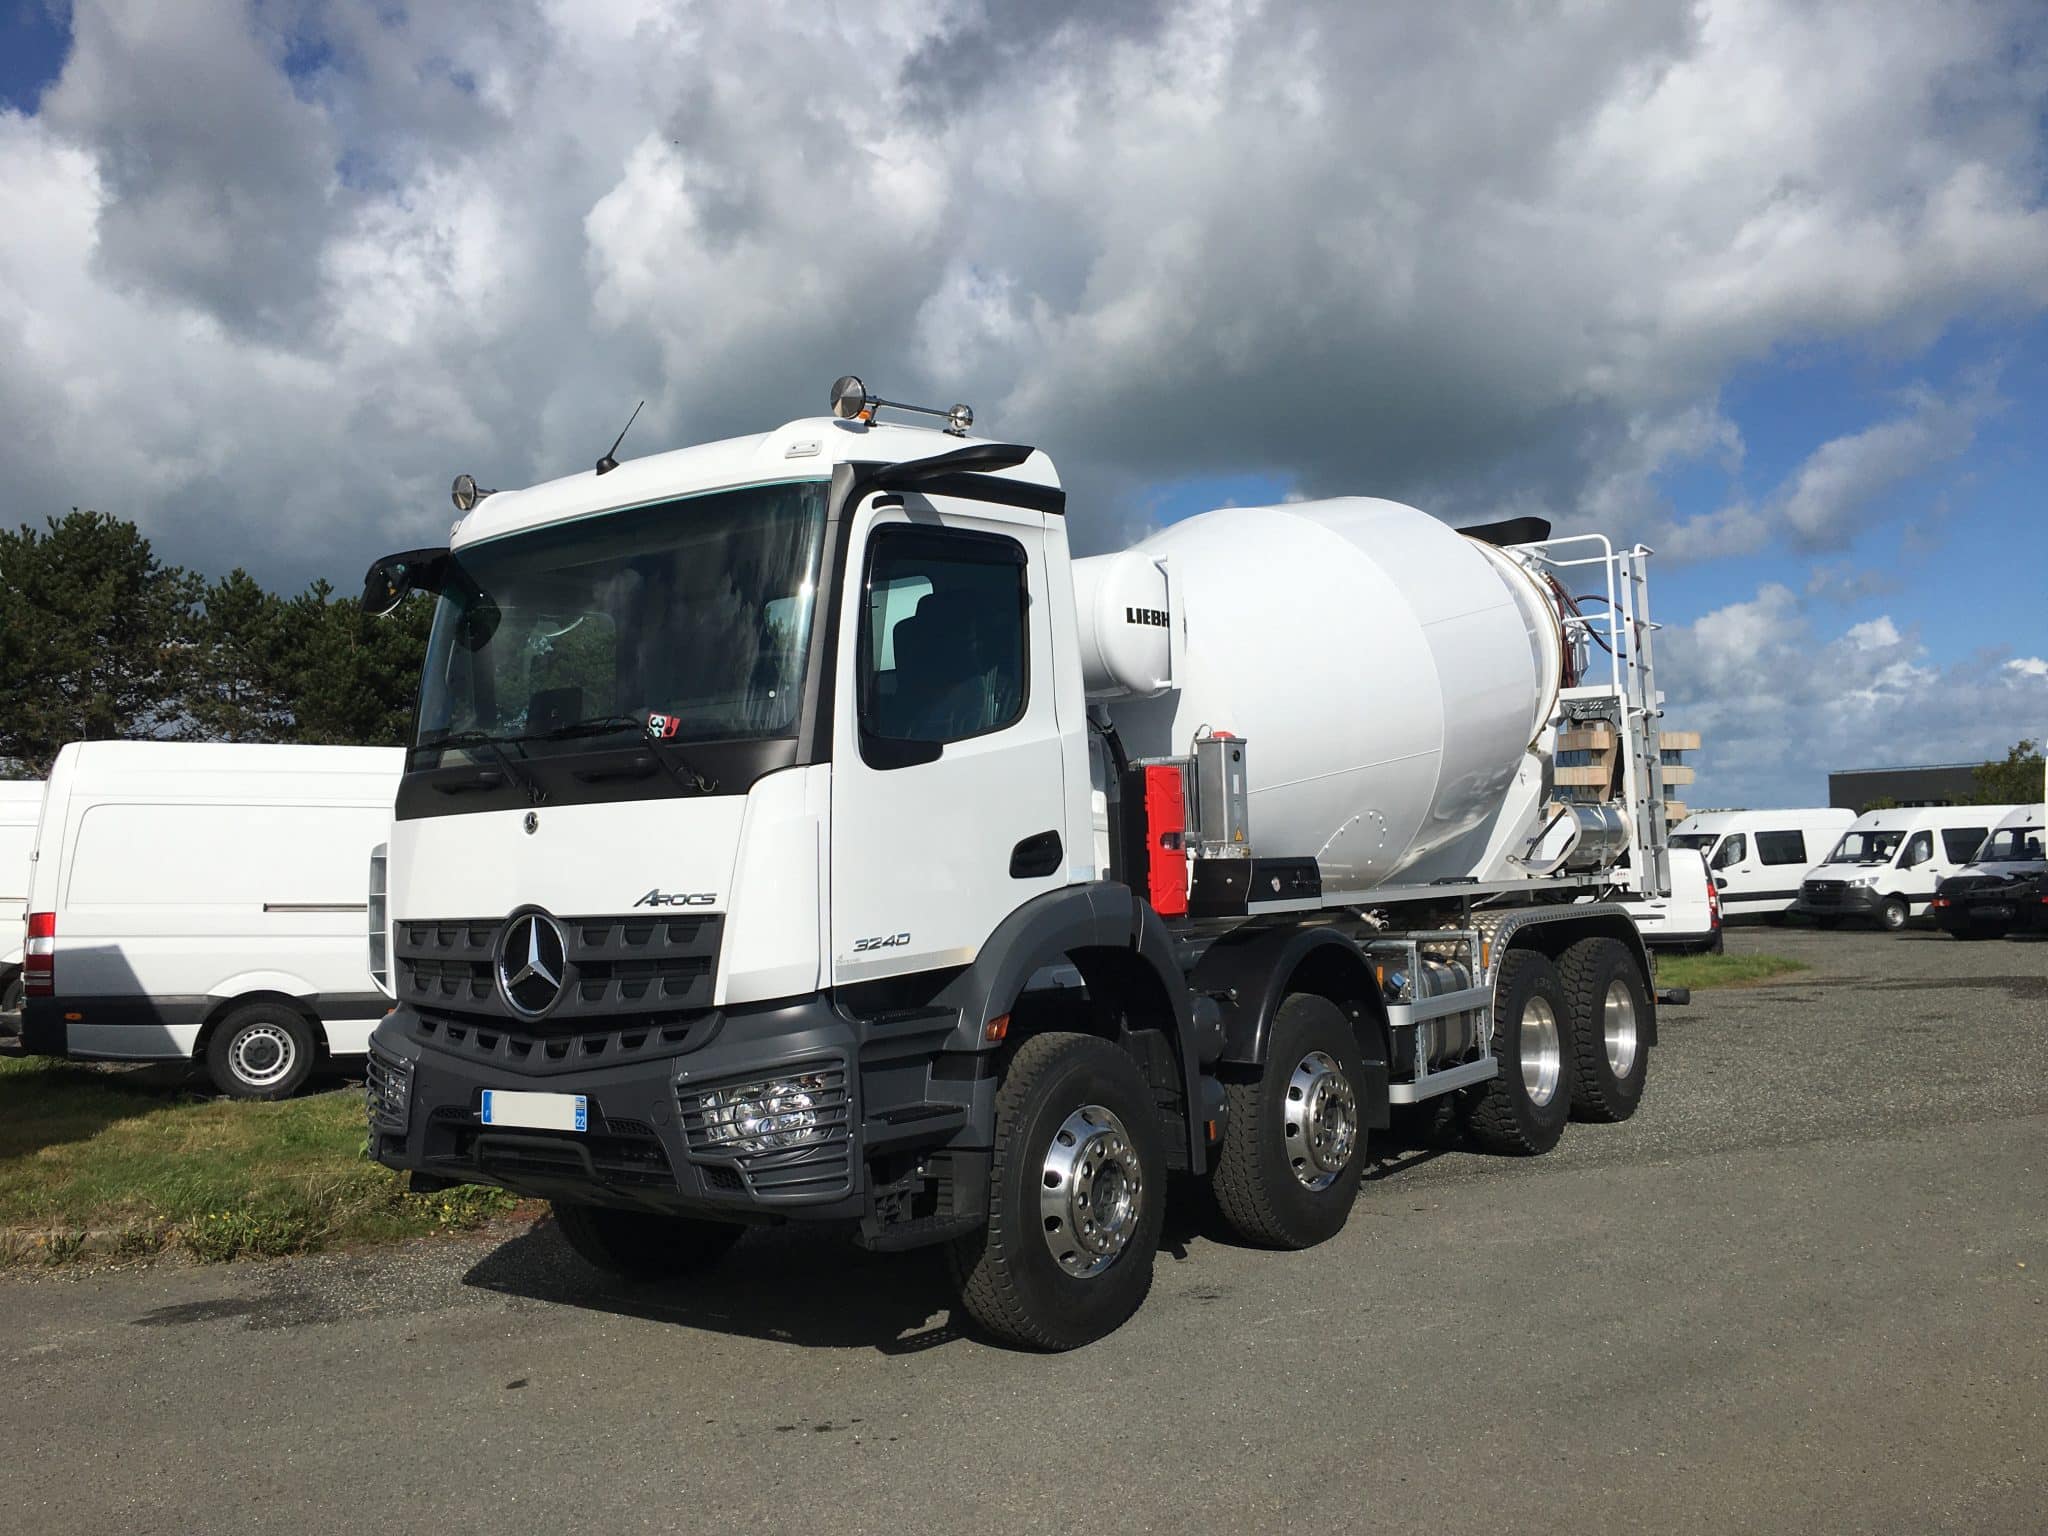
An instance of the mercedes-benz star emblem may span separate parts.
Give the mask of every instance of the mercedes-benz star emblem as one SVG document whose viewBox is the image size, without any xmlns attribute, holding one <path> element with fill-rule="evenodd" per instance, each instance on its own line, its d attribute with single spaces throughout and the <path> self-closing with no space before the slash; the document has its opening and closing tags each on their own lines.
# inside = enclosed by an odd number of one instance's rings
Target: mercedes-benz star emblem
<svg viewBox="0 0 2048 1536">
<path fill-rule="evenodd" d="M 515 916 L 507 925 L 499 947 L 496 963 L 498 985 L 505 1002 L 514 1012 L 529 1019 L 538 1018 L 554 1007 L 563 994 L 567 971 L 566 936 L 560 924 L 545 912 L 529 911 Z"/>
</svg>

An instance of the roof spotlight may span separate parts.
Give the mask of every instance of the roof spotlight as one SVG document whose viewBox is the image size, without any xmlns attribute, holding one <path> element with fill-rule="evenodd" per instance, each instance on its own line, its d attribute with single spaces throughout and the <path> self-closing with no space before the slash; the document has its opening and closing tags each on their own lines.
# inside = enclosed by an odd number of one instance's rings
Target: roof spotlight
<svg viewBox="0 0 2048 1536">
<path fill-rule="evenodd" d="M 482 499 L 494 494 L 495 490 L 479 488 L 473 475 L 465 473 L 455 477 L 451 490 L 451 500 L 458 511 L 465 514 L 474 508 Z"/>
<path fill-rule="evenodd" d="M 946 422 L 945 431 L 954 436 L 965 436 L 974 419 L 972 410 L 964 403 L 957 403 L 948 410 L 886 400 L 868 393 L 858 376 L 848 375 L 838 379 L 831 389 L 831 409 L 838 419 L 868 423 L 872 422 L 878 409 L 885 406 L 924 415 L 939 417 Z"/>
</svg>

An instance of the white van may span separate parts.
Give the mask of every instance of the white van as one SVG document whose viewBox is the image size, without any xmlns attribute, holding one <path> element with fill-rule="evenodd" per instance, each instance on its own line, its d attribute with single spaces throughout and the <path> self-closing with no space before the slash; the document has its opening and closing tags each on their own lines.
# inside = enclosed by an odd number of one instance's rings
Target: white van
<svg viewBox="0 0 2048 1536">
<path fill-rule="evenodd" d="M 23 1046 L 41 1054 L 132 1060 L 203 1058 L 221 1091 L 242 1098 L 283 1098 L 301 1086 L 321 1055 L 360 1055 L 388 1004 L 371 977 L 364 939 L 368 856 L 387 833 L 404 754 L 393 748 L 92 741 L 64 747 L 51 772 L 33 856 L 24 969 Z"/>
<path fill-rule="evenodd" d="M 1700 812 L 1686 818 L 1669 834 L 1670 847 L 1698 849 L 1707 859 L 1726 918 L 1774 917 L 1791 908 L 1809 871 L 1821 863 L 1854 820 L 1853 812 L 1835 808 L 1800 808 L 1783 810 Z"/>
<path fill-rule="evenodd" d="M 1804 881 L 1792 909 L 1830 927 L 1846 916 L 1872 921 L 1889 930 L 1902 929 L 1911 917 L 1926 913 L 1940 880 L 1967 865 L 1989 833 L 2014 806 L 1963 806 L 1904 808 L 1870 811 L 1857 819 L 1822 865 Z"/>
<path fill-rule="evenodd" d="M 31 852 L 44 793 L 42 780 L 0 780 L 0 1014 L 13 1015 L 20 1009 L 20 972 L 23 956 L 24 930 Z"/>
<path fill-rule="evenodd" d="M 1707 872 L 1704 856 L 1695 849 L 1674 847 L 1669 850 L 1671 893 L 1668 897 L 1623 898 L 1646 944 L 1652 947 L 1680 952 L 1722 952 L 1724 948 L 1721 898 Z"/>
</svg>

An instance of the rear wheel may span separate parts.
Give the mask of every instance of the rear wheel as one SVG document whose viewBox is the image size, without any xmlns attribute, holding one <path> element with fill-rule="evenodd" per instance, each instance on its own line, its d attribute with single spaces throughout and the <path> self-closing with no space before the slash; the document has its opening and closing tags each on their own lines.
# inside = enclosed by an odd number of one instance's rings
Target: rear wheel
<svg viewBox="0 0 2048 1536">
<path fill-rule="evenodd" d="M 22 1010 L 24 994 L 23 984 L 18 974 L 8 977 L 4 985 L 0 985 L 0 1013 L 17 1014 Z"/>
<path fill-rule="evenodd" d="M 692 1273 L 716 1262 L 743 1233 L 740 1225 L 692 1218 L 557 1202 L 551 1206 L 557 1227 L 574 1253 L 606 1274 L 629 1279 L 652 1279 Z"/>
<path fill-rule="evenodd" d="M 963 1307 L 981 1326 L 1009 1343 L 1042 1350 L 1069 1350 L 1110 1334 L 1134 1313 L 1149 1292 L 1164 1211 L 1166 1168 L 1161 1128 L 1144 1079 L 1127 1053 L 1098 1037 L 1049 1032 L 1025 1040 L 1012 1057 L 996 1100 L 996 1127 L 985 1226 L 951 1245 L 949 1258 Z"/>
<path fill-rule="evenodd" d="M 205 1053 L 209 1074 L 220 1091 L 231 1097 L 248 1100 L 280 1100 L 291 1096 L 304 1084 L 314 1067 L 317 1049 L 313 1029 L 301 1013 L 282 1003 L 258 1002 L 233 1010 L 214 1028 Z"/>
<path fill-rule="evenodd" d="M 1879 910 L 1878 921 L 1881 927 L 1887 931 L 1899 931 L 1905 927 L 1909 918 L 1909 909 L 1905 901 L 1896 897 L 1886 899 Z"/>
<path fill-rule="evenodd" d="M 1247 1241 L 1278 1248 L 1301 1249 L 1323 1242 L 1344 1227 L 1363 1174 L 1366 1137 L 1359 1105 L 1363 1067 L 1355 1036 L 1343 1012 L 1332 1001 L 1304 993 L 1285 998 L 1273 1021 L 1266 1068 L 1226 1086 L 1230 1109 L 1212 1185 L 1217 1204 L 1229 1225 Z"/>
<path fill-rule="evenodd" d="M 1612 938 L 1596 937 L 1577 941 L 1561 955 L 1558 970 L 1570 999 L 1575 1072 L 1572 1093 L 1572 1111 L 1579 1119 L 1610 1123 L 1627 1120 L 1637 1109 L 1644 1089 L 1649 1061 L 1647 1033 L 1650 1021 L 1649 991 L 1632 950 Z"/>
<path fill-rule="evenodd" d="M 1494 1052 L 1499 1068 L 1497 1076 L 1475 1090 L 1463 1107 L 1467 1133 L 1482 1147 L 1497 1152 L 1526 1155 L 1549 1151 L 1561 1136 L 1571 1109 L 1570 1000 L 1555 967 L 1546 957 L 1532 950 L 1513 950 L 1502 960 L 1494 991 Z"/>
</svg>

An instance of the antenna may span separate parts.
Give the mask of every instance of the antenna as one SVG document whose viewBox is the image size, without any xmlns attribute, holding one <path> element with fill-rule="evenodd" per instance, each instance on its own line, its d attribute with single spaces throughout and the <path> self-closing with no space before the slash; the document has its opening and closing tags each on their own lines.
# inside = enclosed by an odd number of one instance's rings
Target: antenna
<svg viewBox="0 0 2048 1536">
<path fill-rule="evenodd" d="M 638 405 L 609 451 L 596 462 L 595 473 L 601 476 L 617 468 L 618 462 L 615 457 L 616 450 L 631 427 L 645 403 L 643 399 Z"/>
</svg>

